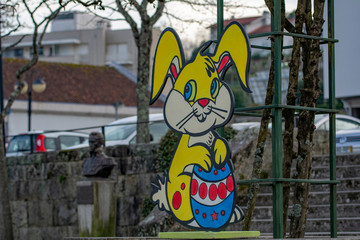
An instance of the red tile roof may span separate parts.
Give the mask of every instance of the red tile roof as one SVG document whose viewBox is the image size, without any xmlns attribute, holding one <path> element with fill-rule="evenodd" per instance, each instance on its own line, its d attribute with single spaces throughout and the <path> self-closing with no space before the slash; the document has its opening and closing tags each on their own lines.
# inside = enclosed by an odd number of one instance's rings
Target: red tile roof
<svg viewBox="0 0 360 240">
<path fill-rule="evenodd" d="M 120 101 L 126 106 L 136 106 L 136 84 L 112 68 L 104 66 L 81 65 L 60 63 L 43 62 L 39 62 L 34 68 L 25 74 L 26 77 L 31 77 L 30 71 L 34 72 L 32 77 L 35 81 L 37 71 L 40 77 L 44 79 L 47 85 L 46 90 L 42 93 L 33 93 L 31 98 L 35 101 L 91 104 L 110 105 Z M 27 61 L 19 59 L 3 59 L 4 93 L 4 97 L 8 98 L 13 90 L 16 81 L 15 72 Z M 152 107 L 160 107 L 163 103 L 158 100 Z M 27 100 L 27 94 L 21 94 L 18 99 Z"/>
<path fill-rule="evenodd" d="M 265 25 L 267 26 L 262 26 L 248 33 L 249 35 L 252 34 L 258 34 L 262 33 L 271 32 L 271 25 Z"/>
<path fill-rule="evenodd" d="M 237 22 L 244 26 L 259 18 L 261 18 L 261 16 L 258 16 L 254 17 L 249 17 L 237 19 L 233 18 L 228 20 L 224 20 L 224 28 L 232 22 L 236 21 Z M 209 27 L 211 28 L 216 28 L 217 24 L 214 24 Z"/>
</svg>

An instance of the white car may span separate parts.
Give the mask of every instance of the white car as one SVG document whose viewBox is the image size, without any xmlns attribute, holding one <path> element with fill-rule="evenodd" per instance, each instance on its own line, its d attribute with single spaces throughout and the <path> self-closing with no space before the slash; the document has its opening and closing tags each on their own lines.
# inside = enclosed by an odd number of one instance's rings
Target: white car
<svg viewBox="0 0 360 240">
<path fill-rule="evenodd" d="M 137 131 L 136 130 L 137 116 L 133 116 L 131 117 L 123 118 L 115 121 L 105 126 L 104 131 L 105 129 L 105 146 L 124 145 L 136 144 L 136 135 Z M 162 137 L 166 134 L 169 129 L 164 120 L 163 114 L 149 114 L 150 143 L 159 143 Z M 89 147 L 88 141 L 87 141 L 82 144 L 80 144 L 66 149 L 76 149 Z"/>
<path fill-rule="evenodd" d="M 360 119 L 347 115 L 340 114 L 336 114 L 336 118 L 335 123 L 336 127 L 336 131 L 353 129 L 360 128 Z M 315 116 L 314 124 L 315 124 L 317 130 L 328 130 L 330 129 L 329 122 L 329 115 L 327 114 L 320 114 Z"/>
<path fill-rule="evenodd" d="M 260 122 L 243 122 L 241 123 L 235 123 L 231 124 L 231 126 L 234 130 L 241 131 L 247 129 L 255 128 L 259 128 L 260 126 Z"/>
<path fill-rule="evenodd" d="M 136 130 L 137 116 L 133 116 L 131 117 L 124 118 L 113 122 L 106 126 L 105 127 L 105 136 L 106 146 L 123 145 L 136 144 L 136 134 L 137 134 Z M 159 143 L 162 137 L 166 134 L 169 129 L 164 120 L 163 114 L 149 114 L 150 143 Z"/>
<path fill-rule="evenodd" d="M 63 150 L 75 145 L 82 144 L 88 140 L 88 134 L 73 132 L 51 132 L 38 131 L 34 132 L 29 132 L 22 134 L 17 135 L 12 137 L 8 145 L 6 153 L 6 157 L 15 156 L 19 156 L 27 153 L 46 152 L 50 151 Z"/>
<path fill-rule="evenodd" d="M 345 130 L 355 129 L 360 128 L 360 119 L 348 115 L 340 114 L 336 114 L 335 121 L 336 127 L 336 131 Z M 325 130 L 329 131 L 330 127 L 329 120 L 329 115 L 327 114 L 317 114 L 319 115 L 315 115 L 314 125 L 316 126 L 316 130 Z M 260 126 L 260 122 L 245 122 L 243 123 L 235 123 L 230 126 L 236 130 L 243 130 L 247 128 L 255 128 L 253 127 L 259 128 Z M 271 121 L 269 124 L 269 128 L 273 127 L 272 126 Z"/>
<path fill-rule="evenodd" d="M 336 136 L 336 153 L 338 154 L 359 153 L 360 153 L 360 129 L 358 128 L 359 129 L 337 131 Z"/>
</svg>

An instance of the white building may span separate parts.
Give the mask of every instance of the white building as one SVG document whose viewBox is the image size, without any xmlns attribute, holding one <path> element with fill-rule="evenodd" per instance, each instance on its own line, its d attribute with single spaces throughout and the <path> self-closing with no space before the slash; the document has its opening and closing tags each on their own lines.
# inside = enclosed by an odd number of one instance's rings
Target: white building
<svg viewBox="0 0 360 240">
<path fill-rule="evenodd" d="M 356 0 L 348 0 L 346 1 L 334 1 L 334 5 L 335 39 L 339 39 L 339 43 L 335 43 L 335 92 L 336 98 L 340 98 L 344 102 L 344 107 L 348 114 L 360 118 L 360 77 L 358 71 L 360 68 L 360 47 L 359 43 L 360 33 L 360 28 L 357 24 L 360 20 L 359 10 L 360 8 L 360 1 Z M 327 48 L 324 48 L 324 87 L 325 97 L 328 98 L 328 67 L 327 63 L 328 59 Z M 327 38 L 327 21 L 324 24 L 324 30 L 323 35 Z M 325 11 L 326 19 L 327 19 L 327 11 Z"/>
<path fill-rule="evenodd" d="M 131 29 L 119 30 L 110 30 L 110 22 L 89 14 L 78 12 L 62 12 L 52 23 L 50 32 L 46 33 L 43 39 L 41 48 L 39 52 L 41 61 L 82 64 L 87 64 L 101 66 L 114 62 L 122 65 L 132 72 L 133 74 L 137 74 L 137 50 Z M 29 59 L 32 53 L 32 36 L 26 36 L 17 46 L 4 52 L 3 57 L 8 58 L 20 58 Z M 7 47 L 22 37 L 22 35 L 13 35 L 2 39 L 2 46 Z M 153 42 L 151 50 L 151 55 L 153 55 L 156 47 L 157 41 L 161 33 L 160 29 L 153 28 Z"/>
<path fill-rule="evenodd" d="M 38 77 L 44 78 L 47 85 L 46 90 L 42 93 L 32 93 L 32 118 L 31 130 L 63 130 L 104 125 L 114 121 L 116 117 L 124 117 L 137 114 L 136 101 L 137 50 L 131 30 L 111 30 L 109 22 L 91 15 L 77 12 L 63 12 L 52 22 L 51 31 L 45 34 L 40 51 L 39 63 L 23 77 L 29 84 Z M 21 43 L 14 48 L 3 53 L 4 91 L 5 101 L 10 95 L 15 84 L 15 72 L 31 55 L 31 36 L 26 36 Z M 7 128 L 7 135 L 12 135 L 27 131 L 28 112 L 27 95 L 23 94 L 16 100 L 8 116 L 6 124 Z M 22 36 L 10 36 L 2 39 L 3 47 L 9 46 Z M 152 57 L 160 34 L 160 29 L 153 29 L 153 45 L 151 51 Z M 153 112 L 162 112 L 162 103 L 160 101 L 149 110 Z M 121 103 L 118 107 L 114 106 Z"/>
</svg>

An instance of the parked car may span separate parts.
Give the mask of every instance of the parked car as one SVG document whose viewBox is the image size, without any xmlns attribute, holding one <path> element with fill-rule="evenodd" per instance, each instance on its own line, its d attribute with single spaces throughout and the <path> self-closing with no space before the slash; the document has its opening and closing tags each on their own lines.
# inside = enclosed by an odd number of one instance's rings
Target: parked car
<svg viewBox="0 0 360 240">
<path fill-rule="evenodd" d="M 348 115 L 340 114 L 336 114 L 335 121 L 336 127 L 336 131 L 345 130 L 355 129 L 360 128 L 360 119 Z M 327 114 L 317 114 L 319 115 L 315 115 L 314 124 L 316 126 L 316 130 L 327 130 L 327 132 L 330 128 L 329 119 L 329 115 Z M 235 130 L 242 130 L 248 128 L 260 127 L 260 122 L 246 122 L 242 123 L 235 123 L 231 125 Z M 269 128 L 271 128 L 273 123 L 269 122 Z"/>
<path fill-rule="evenodd" d="M 235 123 L 231 124 L 231 127 L 236 130 L 239 131 L 246 130 L 244 129 L 259 128 L 260 126 L 260 122 L 243 122 L 241 123 Z"/>
<path fill-rule="evenodd" d="M 12 137 L 8 145 L 6 153 L 6 157 L 13 156 L 17 156 L 25 154 L 23 153 L 43 152 L 59 150 L 63 150 L 76 145 L 81 144 L 88 140 L 88 134 L 73 132 L 48 132 L 38 131 L 36 132 L 28 132 L 23 134 L 17 135 Z"/>
<path fill-rule="evenodd" d="M 137 132 L 136 128 L 137 120 L 137 116 L 133 116 L 131 117 L 123 118 L 115 121 L 105 126 L 105 146 L 124 145 L 136 144 L 136 136 Z M 149 119 L 150 143 L 159 143 L 162 137 L 166 134 L 169 129 L 164 120 L 163 114 L 149 114 Z M 77 149 L 82 148 L 89 147 L 88 141 L 83 143 L 69 148 L 67 149 Z"/>
<path fill-rule="evenodd" d="M 336 153 L 339 154 L 360 153 L 360 128 L 356 128 L 358 129 L 336 131 Z"/>
<path fill-rule="evenodd" d="M 336 127 L 336 131 L 354 129 L 360 128 L 360 119 L 348 115 L 340 114 L 336 114 L 336 118 L 335 123 Z M 327 114 L 320 114 L 315 116 L 314 124 L 315 124 L 317 130 L 329 130 L 330 128 L 329 119 L 329 115 Z"/>
<path fill-rule="evenodd" d="M 136 143 L 136 134 L 137 134 L 136 130 L 137 116 L 133 116 L 121 119 L 120 119 L 109 124 L 105 127 L 105 136 L 106 146 L 121 145 L 127 145 Z M 166 134 L 169 129 L 164 120 L 163 114 L 150 114 L 149 117 L 150 143 L 159 143 L 162 137 Z"/>
</svg>

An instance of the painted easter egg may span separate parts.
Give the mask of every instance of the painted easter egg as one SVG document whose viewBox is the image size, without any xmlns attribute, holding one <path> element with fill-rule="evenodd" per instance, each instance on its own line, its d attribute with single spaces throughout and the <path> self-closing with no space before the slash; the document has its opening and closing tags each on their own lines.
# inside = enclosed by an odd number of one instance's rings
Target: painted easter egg
<svg viewBox="0 0 360 240">
<path fill-rule="evenodd" d="M 195 165 L 192 177 L 190 189 L 191 191 L 191 208 L 196 221 L 203 228 L 214 230 L 219 229 L 226 225 L 230 219 L 235 206 L 234 199 L 236 197 L 235 184 L 232 169 L 227 163 L 222 169 L 218 169 L 213 166 L 209 172 L 206 172 L 201 168 Z"/>
</svg>

